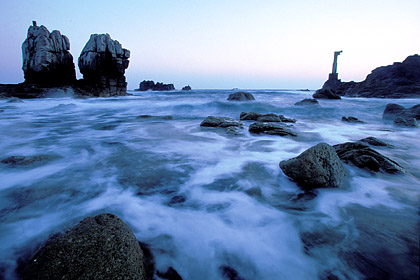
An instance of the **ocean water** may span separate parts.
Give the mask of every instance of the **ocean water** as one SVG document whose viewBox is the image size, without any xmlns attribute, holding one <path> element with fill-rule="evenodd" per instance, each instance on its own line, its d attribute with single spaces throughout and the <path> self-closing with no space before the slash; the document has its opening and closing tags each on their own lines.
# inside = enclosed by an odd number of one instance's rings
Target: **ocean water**
<svg viewBox="0 0 420 280">
<path fill-rule="evenodd" d="M 320 100 L 320 107 L 298 107 L 293 104 L 312 95 L 312 91 L 250 91 L 257 100 L 250 102 L 232 102 L 226 100 L 230 90 L 204 90 L 187 92 L 133 92 L 135 96 L 115 98 L 75 99 L 69 97 L 26 100 L 21 103 L 11 103 L 0 99 L 0 160 L 13 156 L 47 156 L 30 164 L 13 166 L 0 163 L 0 279 L 17 279 L 16 268 L 52 234 L 73 226 L 85 217 L 108 212 L 116 214 L 128 224 L 139 241 L 147 244 L 154 256 L 156 270 L 164 272 L 171 266 L 185 279 L 419 279 L 420 130 L 396 127 L 382 120 L 382 113 L 387 103 L 397 103 L 407 107 L 420 103 L 418 99 L 380 99 L 344 98 L 340 100 Z M 391 158 L 404 167 L 405 173 L 400 175 L 374 174 L 346 164 L 346 183 L 340 189 L 321 189 L 307 193 L 284 175 L 278 165 L 280 161 L 294 157 L 317 143 L 326 142 L 332 145 L 361 139 L 372 135 L 394 146 L 373 148 Z M 210 115 L 239 119 L 240 112 L 251 112 L 274 113 L 297 119 L 292 129 L 300 135 L 296 138 L 250 134 L 247 128 L 252 122 L 243 122 L 245 127 L 233 135 L 221 129 L 200 127 L 200 122 Z M 366 123 L 360 124 L 343 123 L 341 116 L 356 116 Z"/>
</svg>

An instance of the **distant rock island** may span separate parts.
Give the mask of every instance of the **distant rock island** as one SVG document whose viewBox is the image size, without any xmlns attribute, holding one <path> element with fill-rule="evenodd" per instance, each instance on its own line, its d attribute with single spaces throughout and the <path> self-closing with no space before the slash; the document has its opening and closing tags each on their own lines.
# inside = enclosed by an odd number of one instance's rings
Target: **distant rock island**
<svg viewBox="0 0 420 280">
<path fill-rule="evenodd" d="M 69 52 L 70 48 L 69 39 L 56 30 L 50 32 L 44 25 L 38 26 L 35 20 L 28 30 L 27 37 L 22 45 L 24 82 L 19 84 L 0 85 L 0 97 L 8 97 L 31 98 L 47 97 L 58 92 L 69 94 L 79 97 L 102 97 L 127 95 L 127 83 L 124 75 L 129 63 L 130 51 L 123 48 L 119 42 L 111 39 L 110 34 L 93 34 L 85 46 L 78 60 L 79 69 L 83 76 L 82 80 L 76 80 L 75 69 L 72 56 Z"/>
<path fill-rule="evenodd" d="M 154 81 L 148 80 L 149 81 L 144 80 L 139 84 L 139 88 L 135 90 L 138 91 L 149 91 L 147 90 L 156 91 L 168 91 L 175 90 L 175 88 L 173 84 L 166 84 L 159 82 L 155 83 Z"/>
<path fill-rule="evenodd" d="M 394 98 L 403 98 L 420 97 L 420 56 L 416 53 L 415 55 L 409 56 L 402 62 L 396 62 L 391 65 L 379 67 L 375 69 L 368 75 L 364 81 L 360 82 L 341 82 L 334 73 L 331 73 L 328 80 L 324 84 L 321 90 L 317 92 L 319 94 L 328 91 L 339 96 L 352 97 Z"/>
<path fill-rule="evenodd" d="M 185 86 L 181 89 L 184 91 L 191 91 L 192 89 L 190 85 L 186 85 L 188 86 Z"/>
</svg>

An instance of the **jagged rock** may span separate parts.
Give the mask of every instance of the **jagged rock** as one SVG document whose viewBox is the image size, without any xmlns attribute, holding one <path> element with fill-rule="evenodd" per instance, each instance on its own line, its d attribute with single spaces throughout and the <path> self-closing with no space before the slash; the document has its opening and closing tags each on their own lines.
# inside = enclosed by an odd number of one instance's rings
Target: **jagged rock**
<svg viewBox="0 0 420 280">
<path fill-rule="evenodd" d="M 101 214 L 93 218 L 91 217 L 86 218 L 77 225 L 65 233 L 51 236 L 39 251 L 35 255 L 26 269 L 24 273 L 24 279 L 142 279 L 146 279 L 146 274 L 144 266 L 143 253 L 138 242 L 130 229 L 126 224 L 113 214 Z"/>
<path fill-rule="evenodd" d="M 319 105 L 319 103 L 317 99 L 312 98 L 310 99 L 304 99 L 300 101 L 295 103 L 294 105 L 299 106 L 317 105 Z"/>
<path fill-rule="evenodd" d="M 338 187 L 342 184 L 345 174 L 345 170 L 334 148 L 325 143 L 320 143 L 305 151 L 298 156 L 287 160 L 281 161 L 279 165 L 282 170 L 287 176 L 291 178 L 299 185 L 307 189 L 310 189 L 326 187 Z"/>
<path fill-rule="evenodd" d="M 285 136 L 297 136 L 297 134 L 288 129 L 283 125 L 264 122 L 255 122 L 249 126 L 249 132 L 257 134 L 263 133 L 264 134 L 272 135 Z"/>
<path fill-rule="evenodd" d="M 34 21 L 34 25 L 29 27 L 27 37 L 22 45 L 23 67 L 25 83 L 29 83 L 55 85 L 70 84 L 76 80 L 75 67 L 73 62 L 73 58 L 69 51 L 70 49 L 70 43 L 68 38 L 60 33 L 59 31 L 55 30 L 50 33 L 48 29 L 42 25 L 38 27 Z"/>
<path fill-rule="evenodd" d="M 83 75 L 83 79 L 78 84 L 81 91 L 86 90 L 91 90 L 94 96 L 118 96 L 127 95 L 127 86 L 126 79 L 124 75 L 125 71 L 128 67 L 129 63 L 130 51 L 121 47 L 123 46 L 116 40 L 112 40 L 109 34 L 92 34 L 89 40 L 82 51 L 78 61 L 80 71 Z"/>
<path fill-rule="evenodd" d="M 294 119 L 285 117 L 284 115 L 268 114 L 262 114 L 254 112 L 241 112 L 240 116 L 240 120 L 251 120 L 261 122 L 287 122 L 294 123 L 297 121 Z"/>
<path fill-rule="evenodd" d="M 345 117 L 344 115 L 341 120 L 345 122 L 354 123 L 364 123 L 364 122 L 355 117 L 351 116 Z"/>
<path fill-rule="evenodd" d="M 346 142 L 346 143 L 335 145 L 333 146 L 337 153 L 339 157 L 343 162 L 354 165 L 360 168 L 365 169 L 372 172 L 379 172 L 379 171 L 393 174 L 402 172 L 402 168 L 399 164 L 392 160 L 384 156 L 376 151 L 372 149 L 367 145 L 360 142 Z"/>
<path fill-rule="evenodd" d="M 155 83 L 154 81 L 149 81 L 143 80 L 139 85 L 139 89 L 135 89 L 138 91 L 146 91 L 150 90 L 155 91 L 166 91 L 175 90 L 175 88 L 173 84 L 164 84 L 160 82 Z"/>
<path fill-rule="evenodd" d="M 384 110 L 382 118 L 388 120 L 393 120 L 397 117 L 410 118 L 414 118 L 418 120 L 420 120 L 420 104 L 418 104 L 412 107 L 407 109 L 404 107 L 398 104 L 390 103 L 392 104 L 387 104 L 385 110 Z"/>
<path fill-rule="evenodd" d="M 405 117 L 404 117 L 399 116 L 394 119 L 394 124 L 398 126 L 405 127 L 412 127 L 416 128 L 419 127 L 418 124 L 417 120 L 415 118 Z"/>
<path fill-rule="evenodd" d="M 234 101 L 244 101 L 255 100 L 254 96 L 252 94 L 245 92 L 235 92 L 237 93 L 233 93 L 228 96 L 227 100 Z"/>
<path fill-rule="evenodd" d="M 337 94 L 336 94 L 334 90 L 330 89 L 319 89 L 321 90 L 317 90 L 312 96 L 313 98 L 320 99 L 341 99 L 341 97 Z"/>
<path fill-rule="evenodd" d="M 188 91 L 192 90 L 191 86 L 187 85 L 188 86 L 185 86 L 181 89 L 184 91 Z"/>
<path fill-rule="evenodd" d="M 367 137 L 360 140 L 358 141 L 366 143 L 373 146 L 386 146 L 391 147 L 393 146 L 381 140 L 374 137 Z"/>
<path fill-rule="evenodd" d="M 231 118 L 225 117 L 220 117 L 208 116 L 205 120 L 204 119 L 200 125 L 200 126 L 207 127 L 220 127 L 224 128 L 231 127 L 241 127 L 242 125 L 242 123 Z"/>
</svg>

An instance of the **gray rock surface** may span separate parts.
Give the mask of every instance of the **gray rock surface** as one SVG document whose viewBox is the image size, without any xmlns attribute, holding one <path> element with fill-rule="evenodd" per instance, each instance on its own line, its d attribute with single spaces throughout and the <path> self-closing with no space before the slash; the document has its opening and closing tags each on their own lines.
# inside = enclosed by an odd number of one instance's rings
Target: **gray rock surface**
<svg viewBox="0 0 420 280">
<path fill-rule="evenodd" d="M 51 236 L 39 251 L 35 255 L 25 271 L 24 275 L 24 279 L 146 279 L 146 275 L 144 266 L 143 253 L 138 242 L 129 227 L 117 217 L 111 214 L 101 214 L 93 218 L 91 217 L 86 218 L 77 225 L 65 233 Z"/>
<path fill-rule="evenodd" d="M 249 132 L 256 134 L 266 134 L 270 135 L 287 136 L 297 136 L 297 134 L 289 129 L 283 125 L 275 123 L 263 122 L 255 122 L 249 126 Z"/>
<path fill-rule="evenodd" d="M 125 69 L 127 69 L 129 64 L 130 51 L 121 47 L 123 46 L 116 40 L 112 40 L 109 34 L 92 34 L 89 40 L 83 49 L 78 60 L 80 71 L 83 75 L 83 80 L 79 81 L 79 86 L 83 91 L 83 87 L 92 88 L 90 89 L 95 90 L 92 94 L 95 96 L 114 96 L 127 95 L 127 85 L 125 75 Z"/>
<path fill-rule="evenodd" d="M 234 101 L 246 101 L 255 100 L 254 96 L 252 94 L 245 92 L 235 92 L 237 93 L 233 93 L 228 96 L 227 100 Z"/>
<path fill-rule="evenodd" d="M 360 168 L 373 172 L 382 172 L 394 174 L 399 173 L 403 171 L 402 167 L 396 162 L 384 156 L 378 152 L 372 149 L 367 145 L 363 143 L 359 142 L 346 142 L 346 143 L 335 145 L 333 146 L 337 153 L 340 159 L 344 162 L 348 164 L 352 164 Z"/>
<path fill-rule="evenodd" d="M 224 128 L 231 127 L 241 127 L 242 125 L 242 123 L 231 118 L 225 117 L 220 117 L 208 116 L 205 120 L 204 119 L 200 125 L 200 126 L 205 127 L 220 127 Z"/>
<path fill-rule="evenodd" d="M 308 106 L 319 105 L 319 103 L 317 99 L 311 98 L 307 98 L 309 99 L 304 99 L 300 101 L 295 103 L 294 105 L 299 106 Z"/>
<path fill-rule="evenodd" d="M 280 162 L 280 167 L 284 173 L 286 175 L 294 180 L 299 185 L 307 189 L 310 189 L 326 187 L 339 187 L 343 182 L 345 174 L 345 170 L 334 148 L 325 143 L 320 143 L 305 151 L 298 156 L 294 158 Z"/>
<path fill-rule="evenodd" d="M 45 84 L 55 84 L 59 85 L 72 83 L 76 80 L 75 67 L 73 62 L 73 58 L 69 51 L 70 49 L 70 43 L 68 38 L 60 33 L 59 31 L 55 30 L 50 33 L 48 29 L 43 25 L 39 26 L 34 25 L 29 27 L 27 37 L 22 45 L 22 53 L 24 77 L 26 83 Z"/>
</svg>

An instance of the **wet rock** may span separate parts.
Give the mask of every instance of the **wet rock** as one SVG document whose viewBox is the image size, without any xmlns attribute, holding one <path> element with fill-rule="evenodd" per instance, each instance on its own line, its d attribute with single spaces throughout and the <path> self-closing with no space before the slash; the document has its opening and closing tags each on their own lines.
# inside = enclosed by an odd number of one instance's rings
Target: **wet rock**
<svg viewBox="0 0 420 280">
<path fill-rule="evenodd" d="M 23 103 L 23 102 L 20 98 L 14 97 L 10 98 L 9 98 L 7 102 L 8 103 Z"/>
<path fill-rule="evenodd" d="M 155 83 L 154 81 L 149 81 L 143 80 L 139 85 L 139 89 L 135 89 L 138 91 L 146 91 L 150 90 L 155 91 L 168 91 L 175 90 L 175 88 L 173 84 L 166 84 L 159 82 Z"/>
<path fill-rule="evenodd" d="M 210 116 L 201 122 L 200 126 L 207 127 L 220 127 L 224 128 L 231 127 L 241 127 L 242 125 L 242 123 L 231 118 L 225 117 L 218 117 Z"/>
<path fill-rule="evenodd" d="M 286 160 L 280 162 L 280 167 L 285 174 L 292 179 L 299 185 L 307 189 L 310 189 L 326 187 L 339 187 L 344 180 L 345 170 L 334 148 L 324 142 L 310 148 L 302 153 L 297 157 Z"/>
<path fill-rule="evenodd" d="M 279 117 L 281 122 L 294 123 L 296 123 L 296 119 L 290 118 L 288 118 L 283 115 L 279 115 L 278 117 Z"/>
<path fill-rule="evenodd" d="M 399 173 L 403 171 L 402 167 L 396 162 L 384 156 L 378 152 L 372 149 L 367 145 L 360 142 L 346 142 L 346 143 L 335 145 L 333 146 L 337 153 L 337 154 L 342 161 L 348 164 L 352 164 L 357 167 L 373 172 L 383 172 L 392 174 Z"/>
<path fill-rule="evenodd" d="M 367 137 L 360 140 L 359 141 L 366 143 L 373 146 L 386 146 L 391 147 L 393 146 L 381 140 L 374 137 Z"/>
<path fill-rule="evenodd" d="M 404 107 L 398 104 L 390 103 L 392 104 L 387 104 L 385 110 L 384 110 L 382 118 L 388 120 L 396 120 L 394 119 L 398 117 L 409 118 L 414 118 L 418 120 L 420 120 L 420 104 L 418 104 L 412 107 L 407 109 Z"/>
<path fill-rule="evenodd" d="M 227 100 L 234 101 L 246 101 L 255 100 L 254 96 L 252 94 L 245 92 L 235 92 L 237 93 L 233 93 L 228 96 Z"/>
<path fill-rule="evenodd" d="M 185 197 L 180 195 L 175 195 L 177 196 L 172 197 L 168 204 L 171 205 L 178 204 L 182 203 L 186 201 Z"/>
<path fill-rule="evenodd" d="M 419 128 L 418 124 L 417 120 L 415 118 L 405 117 L 404 117 L 399 116 L 394 119 L 394 124 L 398 126 L 405 127 Z"/>
<path fill-rule="evenodd" d="M 40 250 L 36 253 L 24 274 L 24 279 L 142 279 L 146 279 L 146 274 L 143 262 L 143 253 L 134 235 L 128 226 L 116 216 L 111 214 L 101 214 L 93 218 L 89 217 L 82 220 L 79 224 L 63 234 L 52 235 Z"/>
<path fill-rule="evenodd" d="M 262 116 L 262 114 L 254 112 L 241 112 L 240 116 L 240 120 L 248 120 L 257 121 L 258 118 Z"/>
<path fill-rule="evenodd" d="M 242 112 L 240 115 L 240 120 L 251 120 L 261 122 L 286 122 L 295 123 L 296 121 L 295 119 L 284 117 L 286 116 L 273 114 L 272 113 L 268 114 L 262 114 L 254 112 Z"/>
<path fill-rule="evenodd" d="M 355 117 L 351 116 L 345 117 L 344 115 L 341 120 L 345 122 L 354 123 L 364 123 L 364 122 Z"/>
<path fill-rule="evenodd" d="M 22 45 L 23 71 L 24 71 L 25 83 L 46 84 L 50 85 L 53 84 L 68 84 L 72 83 L 76 80 L 75 67 L 73 62 L 73 58 L 69 51 L 70 49 L 70 43 L 68 38 L 60 33 L 59 31 L 55 30 L 50 33 L 48 29 L 43 25 L 37 26 L 35 22 L 34 25 L 29 27 L 27 37 Z"/>
<path fill-rule="evenodd" d="M 317 99 L 312 98 L 310 99 L 304 99 L 300 101 L 295 103 L 294 105 L 299 106 L 308 106 L 319 105 L 319 103 Z"/>
<path fill-rule="evenodd" d="M 297 136 L 297 134 L 288 129 L 283 125 L 264 122 L 255 122 L 249 126 L 249 132 L 257 134 L 266 134 L 270 135 L 287 136 Z"/>
<path fill-rule="evenodd" d="M 187 85 L 188 86 L 184 86 L 182 89 L 182 91 L 191 91 L 192 90 L 191 86 Z"/>
<path fill-rule="evenodd" d="M 224 279 L 229 280 L 244 280 L 244 278 L 240 277 L 238 272 L 233 268 L 229 266 L 225 265 L 223 265 L 219 267 L 219 269 Z"/>
<path fill-rule="evenodd" d="M 164 116 L 160 116 L 144 115 L 140 115 L 135 118 L 140 119 L 154 119 L 169 120 L 173 120 L 173 117 L 169 115 Z"/>
<path fill-rule="evenodd" d="M 36 155 L 34 156 L 11 156 L 6 158 L 1 161 L 1 163 L 9 166 L 10 167 L 26 166 L 31 165 L 38 165 L 57 158 L 57 156 L 45 155 Z"/>
<path fill-rule="evenodd" d="M 319 89 L 321 90 L 317 90 L 312 96 L 313 98 L 320 99 L 341 99 L 341 98 L 334 90 L 330 89 Z"/>
<path fill-rule="evenodd" d="M 178 273 L 173 267 L 169 267 L 167 271 L 164 273 L 158 271 L 157 274 L 160 278 L 170 280 L 182 280 L 182 278 Z"/>
</svg>

